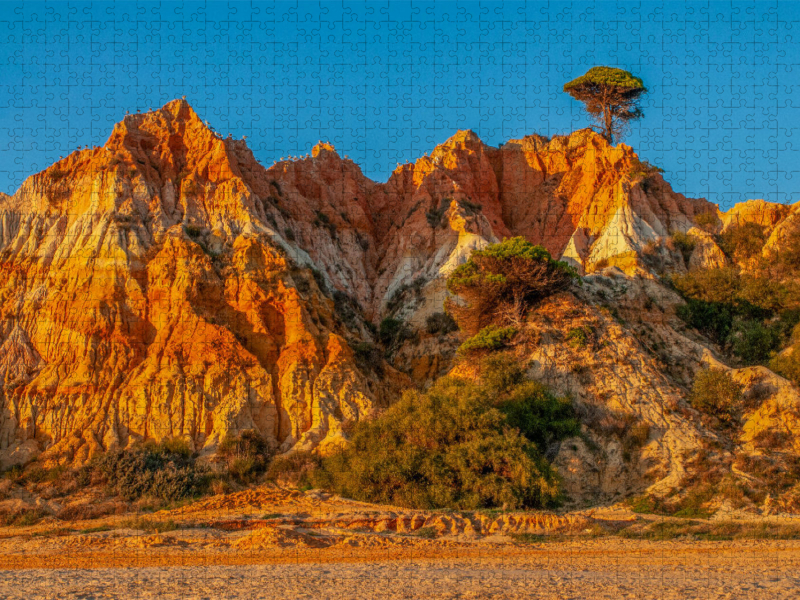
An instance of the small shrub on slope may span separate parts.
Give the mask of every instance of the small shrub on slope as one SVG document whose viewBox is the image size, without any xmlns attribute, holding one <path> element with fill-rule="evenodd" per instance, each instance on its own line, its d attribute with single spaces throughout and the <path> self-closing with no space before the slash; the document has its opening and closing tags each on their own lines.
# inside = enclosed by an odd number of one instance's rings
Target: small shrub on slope
<svg viewBox="0 0 800 600">
<path fill-rule="evenodd" d="M 725 424 L 734 424 L 738 419 L 743 399 L 743 387 L 732 379 L 729 373 L 721 369 L 710 368 L 701 370 L 696 374 L 690 398 L 691 404 L 700 411 L 715 417 Z"/>
<path fill-rule="evenodd" d="M 452 333 L 458 329 L 457 325 L 454 320 L 449 314 L 442 312 L 437 312 L 428 316 L 426 320 L 426 331 L 431 335 Z"/>
<path fill-rule="evenodd" d="M 770 361 L 769 368 L 778 374 L 788 379 L 800 387 L 800 346 L 797 346 L 784 353 L 779 354 Z"/>
<path fill-rule="evenodd" d="M 781 238 L 779 243 L 775 246 L 770 254 L 770 260 L 778 269 L 782 276 L 796 277 L 800 271 L 800 224 L 790 228 Z"/>
<path fill-rule="evenodd" d="M 692 236 L 679 231 L 672 234 L 672 241 L 675 247 L 681 252 L 684 262 L 688 262 L 697 244 L 696 239 Z"/>
<path fill-rule="evenodd" d="M 274 453 L 274 449 L 269 446 L 265 439 L 254 430 L 246 430 L 237 435 L 228 434 L 220 444 L 217 451 L 217 457 L 225 463 L 232 478 L 242 483 L 249 483 L 265 471 Z"/>
<path fill-rule="evenodd" d="M 459 353 L 466 354 L 481 351 L 490 351 L 502 349 L 508 345 L 517 332 L 517 329 L 513 327 L 499 327 L 495 325 L 490 325 L 480 330 L 477 334 L 466 340 L 459 348 Z"/>
<path fill-rule="evenodd" d="M 713 212 L 706 212 L 695 215 L 693 220 L 697 227 L 707 232 L 712 232 L 720 225 L 720 218 Z"/>
<path fill-rule="evenodd" d="M 633 178 L 641 177 L 645 179 L 665 172 L 664 169 L 658 167 L 645 160 L 641 160 L 636 157 L 632 162 L 630 176 Z"/>
<path fill-rule="evenodd" d="M 293 451 L 293 452 L 276 456 L 268 467 L 266 478 L 282 485 L 289 485 L 301 488 L 313 488 L 312 480 L 320 468 L 321 460 L 319 456 L 307 451 Z"/>
<path fill-rule="evenodd" d="M 571 347 L 578 349 L 584 348 L 588 345 L 593 333 L 590 327 L 585 326 L 583 327 L 578 327 L 570 329 L 567 334 L 567 339 Z"/>
<path fill-rule="evenodd" d="M 386 317 L 381 322 L 378 329 L 378 338 L 388 353 L 390 353 L 398 348 L 404 341 L 414 337 L 413 332 L 403 320 L 390 317 Z"/>
</svg>

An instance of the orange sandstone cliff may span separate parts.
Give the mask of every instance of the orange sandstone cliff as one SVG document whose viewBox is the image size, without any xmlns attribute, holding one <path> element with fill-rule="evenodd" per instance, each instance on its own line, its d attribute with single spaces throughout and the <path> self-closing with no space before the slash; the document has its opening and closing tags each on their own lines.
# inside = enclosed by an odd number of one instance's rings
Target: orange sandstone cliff
<svg viewBox="0 0 800 600">
<path fill-rule="evenodd" d="M 469 256 L 470 251 L 507 236 L 522 235 L 584 270 L 615 257 L 635 256 L 652 240 L 691 228 L 695 216 L 717 207 L 676 194 L 659 174 L 643 176 L 638 158 L 629 146 L 612 147 L 589 129 L 550 140 L 532 135 L 495 148 L 484 145 L 472 131 L 461 131 L 413 164 L 398 166 L 385 184 L 369 180 L 354 162 L 340 157 L 332 146 L 321 142 L 306 156 L 262 167 L 243 141 L 220 138 L 183 100 L 176 100 L 153 112 L 126 116 L 102 147 L 78 151 L 28 179 L 13 196 L 0 197 L 0 461 L 7 466 L 40 455 L 80 462 L 97 452 L 141 440 L 183 436 L 197 451 L 212 451 L 227 433 L 254 428 L 281 449 L 325 447 L 345 439 L 346 422 L 367 417 L 389 403 L 412 379 L 390 365 L 360 358 L 358 344 L 373 341 L 374 324 L 391 312 L 418 326 L 427 314 L 442 310 L 443 277 Z M 422 291 L 416 299 L 405 297 L 411 285 Z"/>
</svg>

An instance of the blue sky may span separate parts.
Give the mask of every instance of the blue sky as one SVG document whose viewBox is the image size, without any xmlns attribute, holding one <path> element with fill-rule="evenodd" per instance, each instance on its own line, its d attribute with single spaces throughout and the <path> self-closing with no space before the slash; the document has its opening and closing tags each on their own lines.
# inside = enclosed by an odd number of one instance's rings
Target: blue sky
<svg viewBox="0 0 800 600">
<path fill-rule="evenodd" d="M 645 159 L 661 167 L 677 191 L 718 202 L 724 207 L 752 197 L 784 202 L 800 201 L 800 142 L 793 139 L 800 126 L 800 43 L 800 6 L 795 3 L 757 2 L 643 3 L 472 2 L 396 2 L 162 3 L 0 2 L 0 190 L 11 193 L 29 176 L 80 146 L 102 144 L 126 111 L 148 110 L 185 95 L 200 116 L 225 135 L 246 136 L 257 158 L 267 166 L 282 156 L 305 154 L 318 139 L 330 140 L 376 180 L 385 180 L 397 163 L 415 159 L 460 129 L 471 129 L 492 146 L 525 134 L 560 135 L 589 124 L 579 104 L 561 91 L 563 84 L 596 65 L 620 66 L 643 78 L 650 91 L 644 103 L 645 116 L 625 140 Z"/>
</svg>

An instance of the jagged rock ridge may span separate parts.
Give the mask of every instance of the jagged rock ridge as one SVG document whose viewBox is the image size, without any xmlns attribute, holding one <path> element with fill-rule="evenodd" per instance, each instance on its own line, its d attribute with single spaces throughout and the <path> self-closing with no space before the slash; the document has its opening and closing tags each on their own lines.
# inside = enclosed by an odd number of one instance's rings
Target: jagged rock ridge
<svg viewBox="0 0 800 600">
<path fill-rule="evenodd" d="M 329 144 L 319 143 L 309 155 L 263 168 L 241 140 L 223 139 L 204 124 L 185 101 L 176 100 L 153 112 L 128 116 L 116 126 L 104 147 L 80 150 L 26 181 L 14 195 L 0 200 L 0 369 L 4 377 L 0 423 L 0 458 L 6 465 L 39 454 L 81 462 L 95 452 L 149 438 L 184 437 L 198 450 L 211 451 L 228 432 L 254 428 L 283 449 L 321 447 L 343 440 L 343 423 L 370 415 L 411 381 L 389 365 L 363 360 L 353 348 L 372 337 L 370 325 L 391 312 L 419 326 L 426 315 L 442 309 L 443 277 L 473 250 L 508 235 L 522 235 L 585 270 L 616 257 L 622 267 L 655 238 L 691 228 L 694 216 L 717 209 L 713 205 L 676 194 L 658 174 L 642 174 L 638 158 L 627 145 L 612 147 L 588 129 L 550 140 L 532 135 L 494 148 L 484 145 L 472 131 L 461 131 L 413 164 L 398 166 L 386 183 L 372 182 L 353 161 L 341 158 Z"/>
</svg>

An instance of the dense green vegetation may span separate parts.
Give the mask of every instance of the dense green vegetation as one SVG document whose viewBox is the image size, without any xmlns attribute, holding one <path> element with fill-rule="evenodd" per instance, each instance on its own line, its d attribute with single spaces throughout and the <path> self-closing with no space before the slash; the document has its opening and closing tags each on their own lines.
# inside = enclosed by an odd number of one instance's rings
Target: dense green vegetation
<svg viewBox="0 0 800 600">
<path fill-rule="evenodd" d="M 800 264 L 792 260 L 796 253 L 799 258 L 800 232 L 792 233 L 781 247 L 781 253 L 762 257 L 762 249 L 766 236 L 762 227 L 750 223 L 728 228 L 725 232 L 716 236 L 717 242 L 732 262 L 732 266 L 692 269 L 687 273 L 673 278 L 674 285 L 687 301 L 684 306 L 679 307 L 678 314 L 687 324 L 703 333 L 721 346 L 728 353 L 747 365 L 770 364 L 783 374 L 798 382 L 793 355 L 775 356 L 792 341 L 792 332 L 800 322 Z"/>
<path fill-rule="evenodd" d="M 187 443 L 181 440 L 166 440 L 158 444 L 150 442 L 123 450 L 113 451 L 99 456 L 84 469 L 86 483 L 98 479 L 104 482 L 107 492 L 113 496 L 119 496 L 130 501 L 145 497 L 168 501 L 173 501 L 199 495 L 205 491 L 209 482 L 208 471 L 197 466 Z"/>
<path fill-rule="evenodd" d="M 521 237 L 514 237 L 473 252 L 469 260 L 451 273 L 447 281 L 448 290 L 459 297 L 460 301 L 447 300 L 446 309 L 453 317 L 461 330 L 473 336 L 486 326 L 495 324 L 501 315 L 524 312 L 537 301 L 566 288 L 577 275 L 576 271 L 566 263 L 553 260 L 547 250 L 540 246 L 534 246 Z"/>
<path fill-rule="evenodd" d="M 728 228 L 718 236 L 718 243 L 725 253 L 738 262 L 744 261 L 755 257 L 760 253 L 763 246 L 767 239 L 765 228 L 757 223 L 743 223 Z"/>
<path fill-rule="evenodd" d="M 504 506 L 510 508 L 551 506 L 560 499 L 558 477 L 544 457 L 544 452 L 550 443 L 578 433 L 579 426 L 569 402 L 553 395 L 541 385 L 526 379 L 520 365 L 508 355 L 495 354 L 482 360 L 480 381 L 472 382 L 454 377 L 441 378 L 426 393 L 410 390 L 375 421 L 357 423 L 352 431 L 351 443 L 336 454 L 325 459 L 311 477 L 313 484 L 331 489 L 344 496 L 360 500 L 420 508 L 449 508 L 472 509 Z"/>
</svg>

